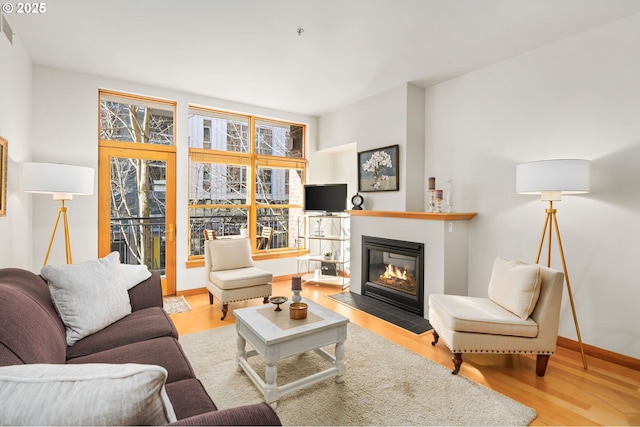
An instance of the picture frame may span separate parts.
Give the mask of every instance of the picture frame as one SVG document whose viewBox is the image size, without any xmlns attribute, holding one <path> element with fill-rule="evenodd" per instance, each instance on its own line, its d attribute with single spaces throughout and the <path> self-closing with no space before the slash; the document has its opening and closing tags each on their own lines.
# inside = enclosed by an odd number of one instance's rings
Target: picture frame
<svg viewBox="0 0 640 427">
<path fill-rule="evenodd" d="M 399 145 L 393 145 L 385 147 L 359 152 L 357 153 L 358 173 L 358 192 L 364 192 L 393 191 L 399 191 L 399 166 L 398 162 L 399 154 Z"/>
<path fill-rule="evenodd" d="M 6 216 L 7 183 L 7 176 L 8 154 L 8 141 L 4 138 L 0 136 L 0 216 Z"/>
</svg>

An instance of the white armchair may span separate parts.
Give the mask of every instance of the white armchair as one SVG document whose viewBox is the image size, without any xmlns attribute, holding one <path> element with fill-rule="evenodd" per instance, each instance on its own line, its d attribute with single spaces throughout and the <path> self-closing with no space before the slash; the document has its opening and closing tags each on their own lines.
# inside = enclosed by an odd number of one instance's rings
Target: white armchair
<svg viewBox="0 0 640 427">
<path fill-rule="evenodd" d="M 255 267 L 251 254 L 251 245 L 248 237 L 238 239 L 223 239 L 205 240 L 205 261 L 206 287 L 209 293 L 210 304 L 213 304 L 214 297 L 222 303 L 222 321 L 226 317 L 229 303 L 257 298 L 263 298 L 264 303 L 267 303 L 272 291 L 273 274 L 265 270 Z"/>
<path fill-rule="evenodd" d="M 528 353 L 537 355 L 536 372 L 537 376 L 544 376 L 550 355 L 555 353 L 557 339 L 564 273 L 542 266 L 498 258 L 494 263 L 488 291 L 489 298 L 433 294 L 429 296 L 429 322 L 434 327 L 432 345 L 436 345 L 440 337 L 453 354 L 454 374 L 459 373 L 463 353 Z"/>
</svg>

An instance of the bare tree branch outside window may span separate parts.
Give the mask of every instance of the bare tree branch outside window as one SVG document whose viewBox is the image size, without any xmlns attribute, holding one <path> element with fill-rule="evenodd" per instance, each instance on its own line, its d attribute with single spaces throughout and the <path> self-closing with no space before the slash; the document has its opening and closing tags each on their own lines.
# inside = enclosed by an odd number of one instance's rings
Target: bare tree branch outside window
<svg viewBox="0 0 640 427">
<path fill-rule="evenodd" d="M 113 157 L 110 162 L 111 174 L 111 246 L 121 252 L 121 261 L 130 264 L 144 264 L 153 269 L 163 270 L 165 265 L 158 265 L 165 258 L 156 256 L 158 251 L 154 246 L 154 235 L 158 239 L 163 238 L 164 232 L 166 173 L 165 162 Z M 174 122 L 173 111 L 143 105 L 100 99 L 100 139 L 105 140 L 163 145 L 173 145 Z"/>
</svg>

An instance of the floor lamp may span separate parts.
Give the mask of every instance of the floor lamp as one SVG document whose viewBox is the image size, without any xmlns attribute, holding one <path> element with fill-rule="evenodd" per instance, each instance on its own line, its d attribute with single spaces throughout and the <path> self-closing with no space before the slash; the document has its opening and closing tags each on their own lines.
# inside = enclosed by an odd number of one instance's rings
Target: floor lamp
<svg viewBox="0 0 640 427">
<path fill-rule="evenodd" d="M 552 239 L 552 230 L 555 230 L 560 255 L 575 325 L 578 340 L 584 368 L 587 369 L 587 363 L 585 355 L 567 268 L 556 215 L 557 210 L 553 206 L 553 201 L 561 201 L 561 194 L 579 194 L 588 193 L 590 189 L 590 176 L 589 161 L 576 159 L 560 159 L 531 162 L 516 165 L 516 191 L 520 194 L 534 194 L 541 195 L 541 201 L 549 203 L 536 259 L 536 263 L 539 262 L 546 236 L 548 238 L 547 255 L 547 267 L 550 267 Z"/>
<path fill-rule="evenodd" d="M 66 263 L 71 264 L 72 260 L 67 211 L 69 210 L 65 205 L 65 201 L 72 200 L 73 195 L 93 195 L 94 183 L 94 169 L 86 167 L 62 164 L 44 163 L 24 163 L 22 174 L 23 192 L 53 194 L 53 199 L 61 202 L 44 261 L 45 266 L 47 263 L 58 226 L 62 217 L 63 223 L 66 257 Z"/>
</svg>

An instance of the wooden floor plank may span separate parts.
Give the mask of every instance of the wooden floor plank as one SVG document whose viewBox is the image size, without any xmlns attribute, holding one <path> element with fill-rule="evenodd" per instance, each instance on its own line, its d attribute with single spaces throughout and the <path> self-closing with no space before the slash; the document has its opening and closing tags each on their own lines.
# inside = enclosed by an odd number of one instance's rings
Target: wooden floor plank
<svg viewBox="0 0 640 427">
<path fill-rule="evenodd" d="M 545 377 L 536 377 L 535 372 L 535 357 L 528 355 L 501 355 L 473 354 L 465 355 L 460 374 L 535 409 L 539 415 L 531 425 L 640 425 L 640 371 L 635 370 L 587 356 L 588 370 L 583 368 L 580 352 L 559 347 L 555 355 L 551 357 Z M 452 370 L 451 353 L 442 343 L 432 347 L 432 335 L 428 333 L 417 335 L 360 311 L 354 309 L 325 296 L 340 292 L 339 287 L 304 284 L 303 296 L 347 317 L 354 323 Z M 185 296 L 192 310 L 188 312 L 170 315 L 181 335 L 235 323 L 233 309 L 261 304 L 261 299 L 230 304 L 228 317 L 221 322 L 221 305 L 216 301 L 210 306 L 208 295 L 204 294 Z M 275 282 L 273 295 L 291 295 L 290 282 Z"/>
</svg>

